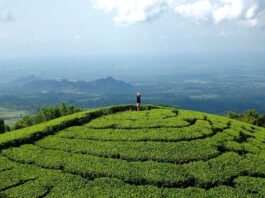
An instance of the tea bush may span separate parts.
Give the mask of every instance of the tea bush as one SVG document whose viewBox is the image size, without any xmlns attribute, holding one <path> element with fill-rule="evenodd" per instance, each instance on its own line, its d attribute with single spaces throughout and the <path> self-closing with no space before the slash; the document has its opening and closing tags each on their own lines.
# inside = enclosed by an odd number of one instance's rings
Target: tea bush
<svg viewBox="0 0 265 198">
<path fill-rule="evenodd" d="M 82 112 L 16 131 L 0 134 L 0 197 L 265 197 L 265 129 L 238 121 L 214 115 L 204 113 L 159 106 L 145 105 L 139 113 L 133 105 L 123 105 L 104 108 Z"/>
</svg>

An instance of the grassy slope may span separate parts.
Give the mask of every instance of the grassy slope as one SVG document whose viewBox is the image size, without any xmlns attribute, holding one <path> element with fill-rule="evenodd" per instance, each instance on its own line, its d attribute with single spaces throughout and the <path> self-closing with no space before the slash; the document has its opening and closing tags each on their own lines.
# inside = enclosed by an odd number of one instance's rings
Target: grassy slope
<svg viewBox="0 0 265 198">
<path fill-rule="evenodd" d="M 63 196 L 72 197 L 122 197 L 126 196 L 157 197 L 189 197 L 193 196 L 204 197 L 260 197 L 265 196 L 265 129 L 222 117 L 199 112 L 180 110 L 176 112 L 169 108 L 147 105 L 142 112 L 128 111 L 136 108 L 131 105 L 110 107 L 83 112 L 24 129 L 0 135 L 0 190 L 4 196 L 17 197 L 25 196 L 30 197 L 44 196 L 53 197 Z"/>
</svg>

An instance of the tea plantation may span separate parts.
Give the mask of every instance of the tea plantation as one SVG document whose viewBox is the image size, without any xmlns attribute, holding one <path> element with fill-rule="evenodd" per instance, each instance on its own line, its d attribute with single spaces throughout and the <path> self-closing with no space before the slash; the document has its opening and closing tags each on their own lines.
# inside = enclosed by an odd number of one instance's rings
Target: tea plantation
<svg viewBox="0 0 265 198">
<path fill-rule="evenodd" d="M 125 106 L 116 106 L 87 111 L 68 116 L 20 130 L 10 132 L 0 135 L 0 197 L 265 197 L 265 129 L 234 120 L 204 113 L 147 105 L 139 112 L 135 111 L 135 107 L 131 105 Z"/>
</svg>

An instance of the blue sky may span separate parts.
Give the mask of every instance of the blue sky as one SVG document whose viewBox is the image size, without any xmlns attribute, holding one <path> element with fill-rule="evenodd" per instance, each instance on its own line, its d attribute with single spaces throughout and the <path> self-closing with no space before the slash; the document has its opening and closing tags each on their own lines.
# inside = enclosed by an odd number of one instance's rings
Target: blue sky
<svg viewBox="0 0 265 198">
<path fill-rule="evenodd" d="M 51 57 L 101 55 L 132 55 L 139 54 L 143 55 L 186 54 L 228 54 L 265 53 L 265 5 L 264 0 L 74 0 L 0 0 L 0 58 L 33 57 Z"/>
</svg>

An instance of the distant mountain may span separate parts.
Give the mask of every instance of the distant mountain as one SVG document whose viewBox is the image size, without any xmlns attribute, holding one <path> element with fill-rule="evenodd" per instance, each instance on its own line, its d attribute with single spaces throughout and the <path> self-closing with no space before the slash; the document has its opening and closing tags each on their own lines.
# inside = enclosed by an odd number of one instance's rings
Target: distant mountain
<svg viewBox="0 0 265 198">
<path fill-rule="evenodd" d="M 103 78 L 91 81 L 68 81 L 67 79 L 57 80 L 52 79 L 50 80 L 45 80 L 38 78 L 34 75 L 30 75 L 30 76 L 18 79 L 11 84 L 11 87 L 14 89 L 18 88 L 25 93 L 49 92 L 86 92 L 94 94 L 98 94 L 121 93 L 126 93 L 134 91 L 134 87 L 130 84 L 123 81 L 117 80 L 112 77 Z"/>
<path fill-rule="evenodd" d="M 92 81 L 89 82 L 90 88 L 93 90 L 103 91 L 108 90 L 109 92 L 113 92 L 128 91 L 134 90 L 134 87 L 131 85 L 123 81 L 117 80 L 112 77 L 106 77 L 108 78 L 103 78 Z"/>
<path fill-rule="evenodd" d="M 41 80 L 41 79 L 36 77 L 36 76 L 32 74 L 30 75 L 29 76 L 20 78 L 14 81 L 9 85 L 12 85 L 14 87 L 21 87 L 29 83 L 31 83 Z"/>
</svg>

